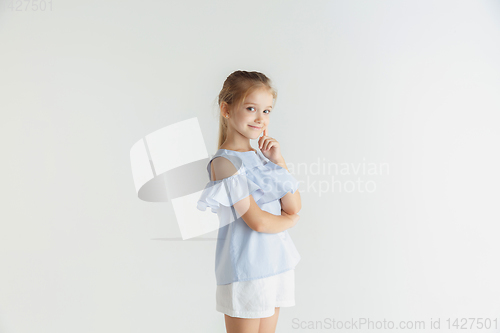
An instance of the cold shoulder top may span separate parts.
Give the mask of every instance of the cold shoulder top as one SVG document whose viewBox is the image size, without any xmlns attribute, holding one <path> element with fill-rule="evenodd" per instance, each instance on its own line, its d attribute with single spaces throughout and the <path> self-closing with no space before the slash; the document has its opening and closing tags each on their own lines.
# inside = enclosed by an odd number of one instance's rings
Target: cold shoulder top
<svg viewBox="0 0 500 333">
<path fill-rule="evenodd" d="M 294 193 L 298 188 L 298 182 L 286 169 L 270 161 L 259 151 L 240 152 L 231 150 L 219 149 L 208 162 L 207 168 L 209 181 L 205 187 L 197 203 L 197 208 L 204 212 L 208 206 L 213 213 L 217 214 L 220 222 L 216 247 L 215 270 L 217 285 L 227 284 L 238 281 L 245 281 L 258 279 L 282 273 L 294 268 L 301 258 L 287 230 L 277 233 L 266 233 L 258 232 L 250 228 L 233 207 L 235 203 L 251 194 L 259 207 L 266 212 L 276 215 L 281 215 L 281 204 L 280 199 L 288 192 Z M 234 175 L 223 179 L 211 181 L 211 163 L 213 159 L 220 156 L 226 158 L 233 164 L 237 171 Z"/>
</svg>

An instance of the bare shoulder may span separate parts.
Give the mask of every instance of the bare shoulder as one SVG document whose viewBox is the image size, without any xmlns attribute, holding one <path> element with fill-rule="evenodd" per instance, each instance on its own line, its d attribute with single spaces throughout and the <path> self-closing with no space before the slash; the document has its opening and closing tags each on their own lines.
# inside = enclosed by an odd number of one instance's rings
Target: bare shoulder
<svg viewBox="0 0 500 333">
<path fill-rule="evenodd" d="M 211 167 L 212 180 L 218 180 L 222 179 L 227 178 L 238 173 L 237 169 L 235 167 L 231 161 L 226 158 L 222 156 L 218 156 L 212 160 Z"/>
</svg>

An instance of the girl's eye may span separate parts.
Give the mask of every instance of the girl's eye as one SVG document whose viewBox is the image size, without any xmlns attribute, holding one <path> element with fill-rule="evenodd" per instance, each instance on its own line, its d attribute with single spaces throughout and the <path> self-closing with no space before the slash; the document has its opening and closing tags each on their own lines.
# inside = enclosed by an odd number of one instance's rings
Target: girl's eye
<svg viewBox="0 0 500 333">
<path fill-rule="evenodd" d="M 247 110 L 252 111 L 251 109 L 256 109 L 253 107 L 248 107 Z M 264 110 L 264 112 L 267 111 L 266 115 L 267 114 L 268 114 L 272 111 L 268 110 Z"/>
</svg>

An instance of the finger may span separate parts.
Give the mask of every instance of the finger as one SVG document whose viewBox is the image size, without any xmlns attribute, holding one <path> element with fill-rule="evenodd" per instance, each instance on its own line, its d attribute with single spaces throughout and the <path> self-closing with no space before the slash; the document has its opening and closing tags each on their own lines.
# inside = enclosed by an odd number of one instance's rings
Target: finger
<svg viewBox="0 0 500 333">
<path fill-rule="evenodd" d="M 261 149 L 264 150 L 265 150 L 267 143 L 269 140 L 268 138 L 264 137 L 263 138 L 261 145 Z"/>
<path fill-rule="evenodd" d="M 274 147 L 280 148 L 279 147 L 279 142 L 275 139 L 272 138 L 271 140 L 272 144 L 273 145 L 269 146 L 269 148 Z"/>
<path fill-rule="evenodd" d="M 266 145 L 266 150 L 265 148 L 266 152 L 268 150 L 273 146 L 274 146 L 274 142 L 272 141 L 268 141 Z"/>
<path fill-rule="evenodd" d="M 267 135 L 268 131 L 267 133 L 267 126 L 264 130 L 264 135 L 267 136 L 268 134 Z"/>
<path fill-rule="evenodd" d="M 260 149 L 263 149 L 265 144 L 268 139 L 268 137 L 264 135 L 260 137 L 259 140 L 259 145 Z"/>
</svg>

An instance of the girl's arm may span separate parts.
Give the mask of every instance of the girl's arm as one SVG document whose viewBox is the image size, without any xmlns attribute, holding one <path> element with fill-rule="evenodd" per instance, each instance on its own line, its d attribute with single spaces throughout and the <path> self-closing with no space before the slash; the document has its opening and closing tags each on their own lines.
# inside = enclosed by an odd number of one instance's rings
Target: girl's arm
<svg viewBox="0 0 500 333">
<path fill-rule="evenodd" d="M 298 216 L 294 216 L 290 217 L 282 215 L 275 215 L 262 210 L 260 208 L 254 200 L 251 194 L 233 204 L 235 209 L 238 214 L 251 229 L 258 232 L 269 233 L 279 233 L 294 226 L 298 220 Z M 230 177 L 231 176 L 237 174 L 237 170 L 230 161 L 223 157 L 220 156 L 213 159 L 211 166 L 212 176 L 212 180 L 218 180 Z"/>
<path fill-rule="evenodd" d="M 297 214 L 301 209 L 301 198 L 298 190 L 293 193 L 293 194 L 290 192 L 286 193 L 280 200 L 282 209 L 288 214 Z M 283 158 L 279 163 L 275 163 L 288 171 L 289 171 Z"/>
<path fill-rule="evenodd" d="M 259 206 L 255 202 L 252 196 L 250 195 L 234 204 L 234 206 L 240 216 L 249 227 L 255 231 L 263 233 L 278 233 L 293 227 L 297 223 L 299 216 L 291 213 L 292 216 L 280 215 L 275 215 L 265 211 L 261 210 Z"/>
</svg>

